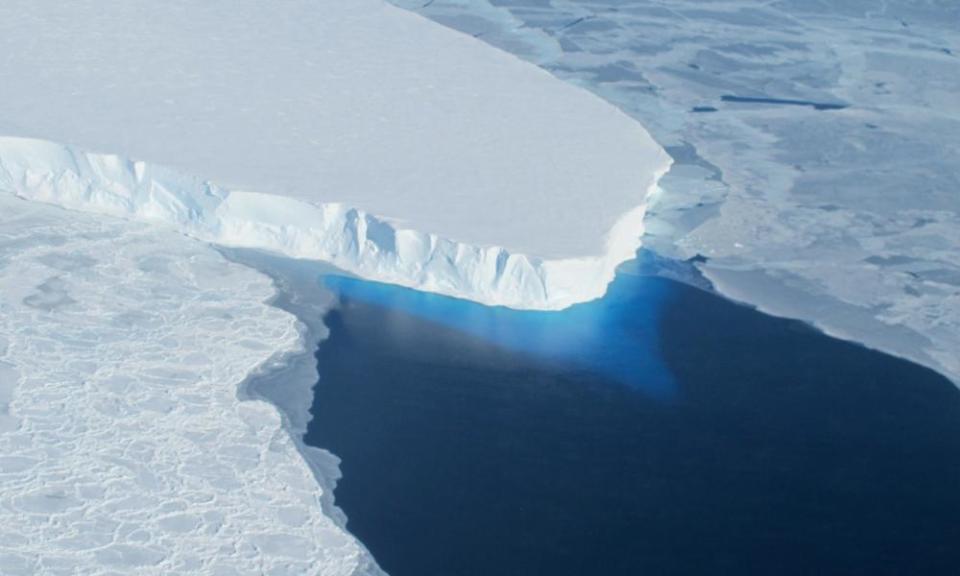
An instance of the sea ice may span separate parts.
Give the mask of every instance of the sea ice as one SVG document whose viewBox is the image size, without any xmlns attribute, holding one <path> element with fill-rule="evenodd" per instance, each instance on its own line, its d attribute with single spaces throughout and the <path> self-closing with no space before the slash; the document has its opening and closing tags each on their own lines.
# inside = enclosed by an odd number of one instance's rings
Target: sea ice
<svg viewBox="0 0 960 576">
<path fill-rule="evenodd" d="M 170 231 L 106 217 L 73 213 L 19 199 L 0 189 L 0 335 L 0 574 L 158 574 L 379 574 L 367 551 L 322 509 L 330 494 L 314 477 L 273 405 L 257 400 L 240 401 L 238 389 L 251 372 L 277 354 L 292 354 L 303 345 L 295 317 L 265 303 L 275 293 L 269 279 L 249 268 L 226 261 L 214 249 Z"/>
</svg>

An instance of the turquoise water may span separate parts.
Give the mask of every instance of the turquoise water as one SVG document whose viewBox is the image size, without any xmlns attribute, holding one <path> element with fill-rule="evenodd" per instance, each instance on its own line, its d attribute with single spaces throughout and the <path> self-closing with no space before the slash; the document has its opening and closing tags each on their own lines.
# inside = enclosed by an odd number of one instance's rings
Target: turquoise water
<svg viewBox="0 0 960 576">
<path fill-rule="evenodd" d="M 542 361 L 555 363 L 601 375 L 650 397 L 667 402 L 677 393 L 671 374 L 664 364 L 658 349 L 659 341 L 655 329 L 665 300 L 671 296 L 668 288 L 661 283 L 645 281 L 619 281 L 611 286 L 606 298 L 574 307 L 562 312 L 522 311 L 493 307 L 389 285 L 332 276 L 325 280 L 325 285 L 351 304 L 362 303 L 392 312 L 384 315 L 383 329 L 391 333 L 396 330 L 395 338 L 404 338 L 406 330 L 411 330 L 411 320 L 463 334 L 482 347 L 493 346 Z M 646 304 L 640 307 L 633 304 L 638 298 Z"/>
<path fill-rule="evenodd" d="M 769 317 L 706 292 L 662 278 L 620 274 L 606 298 L 559 313 L 534 313 L 495 309 L 405 289 L 331 277 L 326 280 L 342 303 L 324 319 L 332 332 L 317 350 L 320 377 L 306 441 L 340 456 L 343 475 L 334 496 L 349 518 L 348 528 L 367 545 L 383 568 L 393 576 L 677 574 L 956 574 L 960 550 L 960 392 L 943 377 L 917 365 L 825 336 L 800 323 Z"/>
</svg>

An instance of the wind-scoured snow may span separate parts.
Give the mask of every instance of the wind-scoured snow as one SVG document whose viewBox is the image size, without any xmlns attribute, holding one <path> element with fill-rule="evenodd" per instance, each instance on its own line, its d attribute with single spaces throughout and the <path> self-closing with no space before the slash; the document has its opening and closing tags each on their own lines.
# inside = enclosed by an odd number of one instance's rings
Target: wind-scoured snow
<svg viewBox="0 0 960 576">
<path fill-rule="evenodd" d="M 0 573 L 7 575 L 207 574 L 340 575 L 378 572 L 367 552 L 322 510 L 323 490 L 298 452 L 275 407 L 262 401 L 240 401 L 237 390 L 249 373 L 275 355 L 297 351 L 302 343 L 295 318 L 265 303 L 274 293 L 270 280 L 249 268 L 228 262 L 211 248 L 175 233 L 109 218 L 84 215 L 23 201 L 0 189 L 0 457 Z"/>
<path fill-rule="evenodd" d="M 5 82 L 0 98 L 0 135 L 36 138 L 69 145 L 69 152 L 30 146 L 19 157 L 27 168 L 59 175 L 72 170 L 73 149 L 116 156 L 110 168 L 97 176 L 78 172 L 79 181 L 94 180 L 107 194 L 91 193 L 89 206 L 80 205 L 72 190 L 48 189 L 44 199 L 56 203 L 68 197 L 72 208 L 117 211 L 96 202 L 126 186 L 132 159 L 206 179 L 231 192 L 218 217 L 231 221 L 207 239 L 278 249 L 297 256 L 336 259 L 337 264 L 365 276 L 492 303 L 521 307 L 554 308 L 601 295 L 616 263 L 632 256 L 640 240 L 644 202 L 671 161 L 640 124 L 599 98 L 513 56 L 379 0 L 253 2 L 154 0 L 61 3 L 50 0 L 11 0 L 0 5 L 0 65 Z M 166 191 L 192 209 L 205 205 L 206 200 L 171 186 Z M 137 205 L 127 216 L 156 218 L 158 210 Z M 8 140 L 3 161 L 17 152 Z M 202 210 L 191 214 L 201 220 L 212 216 Z"/>
</svg>

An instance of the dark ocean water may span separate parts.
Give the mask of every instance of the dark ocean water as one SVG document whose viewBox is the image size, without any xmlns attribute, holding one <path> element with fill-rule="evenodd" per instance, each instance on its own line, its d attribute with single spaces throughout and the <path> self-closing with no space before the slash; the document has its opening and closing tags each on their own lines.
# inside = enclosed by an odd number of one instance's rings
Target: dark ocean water
<svg viewBox="0 0 960 576">
<path fill-rule="evenodd" d="M 552 314 L 493 309 L 400 288 L 330 277 L 327 284 L 340 295 L 342 305 L 325 319 L 332 332 L 317 352 L 320 374 L 307 441 L 341 456 L 343 475 L 334 496 L 349 518 L 348 526 L 392 576 L 623 575 L 954 575 L 960 572 L 960 393 L 949 381 L 926 368 L 823 335 L 798 322 L 776 319 L 668 279 L 621 274 L 605 299 Z"/>
</svg>

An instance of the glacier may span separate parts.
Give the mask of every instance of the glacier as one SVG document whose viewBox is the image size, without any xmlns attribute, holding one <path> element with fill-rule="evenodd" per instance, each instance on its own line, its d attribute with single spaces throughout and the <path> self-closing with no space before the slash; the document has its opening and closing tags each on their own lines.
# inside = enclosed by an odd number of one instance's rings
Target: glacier
<svg viewBox="0 0 960 576">
<path fill-rule="evenodd" d="M 277 250 L 290 256 L 327 259 L 361 276 L 480 301 L 522 308 L 554 309 L 601 296 L 617 264 L 633 256 L 640 242 L 645 204 L 672 161 L 641 125 L 603 100 L 505 52 L 381 1 L 245 3 L 138 0 L 97 4 L 16 0 L 0 5 L 0 49 L 17 57 L 0 59 L 0 74 L 9 79 L 0 98 L 0 135 L 53 142 L 63 147 L 5 139 L 2 160 L 20 195 L 72 207 L 153 220 L 165 219 L 204 240 Z"/>
<path fill-rule="evenodd" d="M 322 203 L 269 194 L 225 189 L 213 183 L 166 168 L 111 155 L 87 153 L 51 142 L 0 137 L 0 187 L 15 192 L 19 197 L 72 209 L 152 222 L 174 228 L 194 238 L 229 247 L 258 248 L 297 258 L 322 260 L 359 276 L 491 304 L 530 309 L 555 309 L 602 296 L 619 263 L 632 258 L 639 245 L 645 208 L 642 203 L 621 216 L 607 235 L 604 251 L 593 257 L 547 259 L 509 251 L 501 246 L 475 246 L 413 229 L 338 202 Z M 659 174 L 650 183 L 651 193 Z"/>
</svg>

